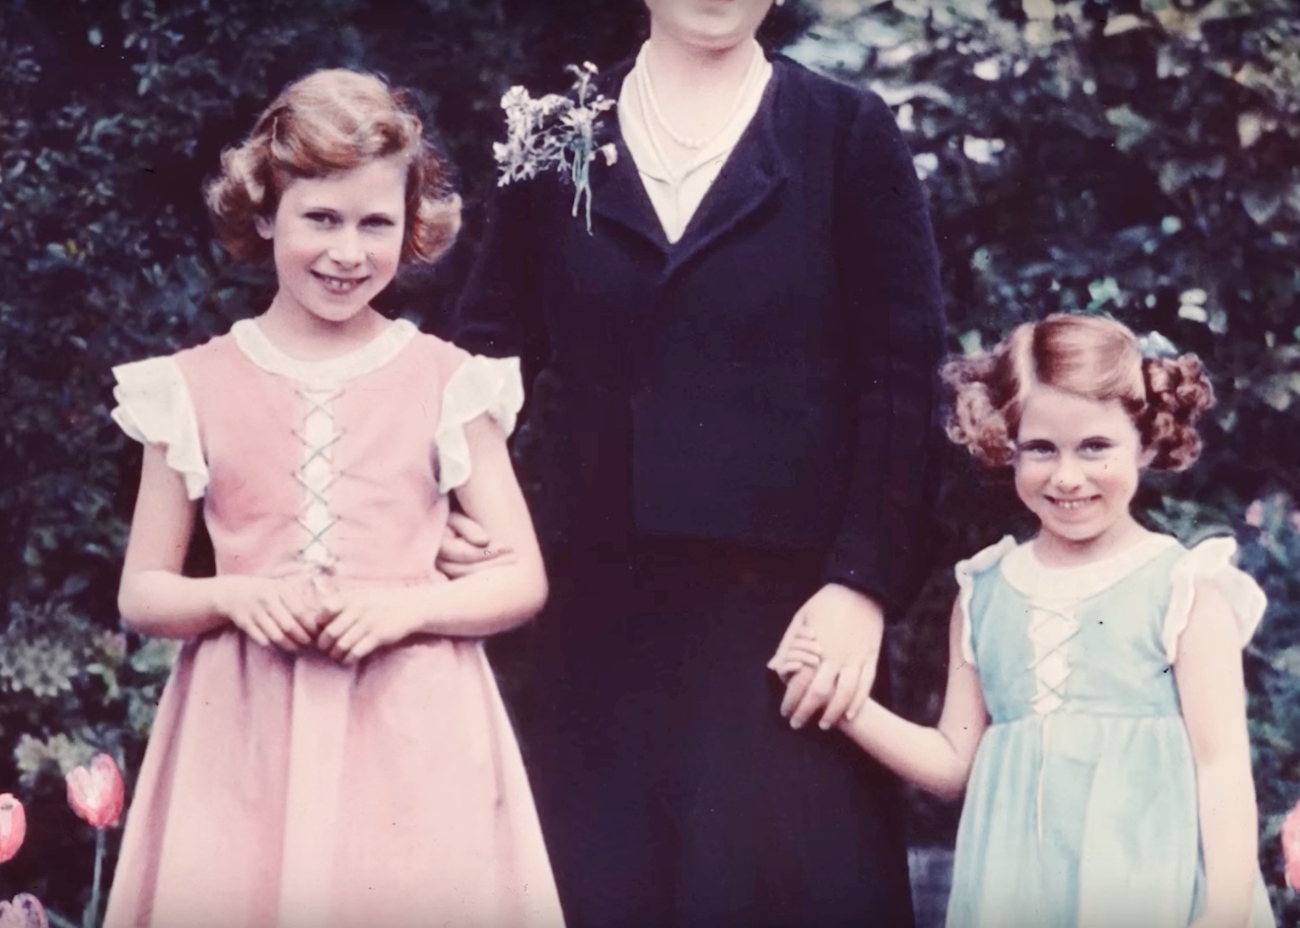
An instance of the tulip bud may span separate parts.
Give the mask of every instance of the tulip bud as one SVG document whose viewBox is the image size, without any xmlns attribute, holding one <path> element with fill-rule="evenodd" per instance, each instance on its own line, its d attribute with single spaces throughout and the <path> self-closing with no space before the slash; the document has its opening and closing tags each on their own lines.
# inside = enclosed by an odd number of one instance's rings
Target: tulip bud
<svg viewBox="0 0 1300 928">
<path fill-rule="evenodd" d="M 0 902 L 0 928 L 48 928 L 49 922 L 44 907 L 36 896 L 26 893 L 17 895 L 11 902 Z"/>
<path fill-rule="evenodd" d="M 1300 802 L 1284 818 L 1281 830 L 1281 840 L 1284 863 L 1285 878 L 1288 885 L 1294 890 L 1300 890 Z"/>
<path fill-rule="evenodd" d="M 4 863 L 14 857 L 24 842 L 26 831 L 25 811 L 21 803 L 11 794 L 2 794 L 0 798 L 0 863 Z"/>
<path fill-rule="evenodd" d="M 76 768 L 66 776 L 68 802 L 76 814 L 98 830 L 117 825 L 124 803 L 124 783 L 116 763 L 108 754 L 100 753 L 93 758 L 88 768 L 84 766 Z"/>
</svg>

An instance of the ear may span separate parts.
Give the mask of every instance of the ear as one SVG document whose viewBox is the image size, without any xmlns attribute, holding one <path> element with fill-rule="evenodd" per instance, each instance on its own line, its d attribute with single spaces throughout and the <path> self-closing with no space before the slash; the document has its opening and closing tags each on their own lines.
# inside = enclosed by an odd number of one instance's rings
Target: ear
<svg viewBox="0 0 1300 928">
<path fill-rule="evenodd" d="M 274 218 L 261 215 L 256 215 L 254 218 L 255 227 L 260 237 L 267 240 L 273 239 L 274 233 Z"/>
<path fill-rule="evenodd" d="M 1157 456 L 1157 449 L 1153 447 L 1149 446 L 1143 448 L 1139 456 L 1138 461 L 1139 469 L 1144 469 L 1150 466 Z"/>
</svg>

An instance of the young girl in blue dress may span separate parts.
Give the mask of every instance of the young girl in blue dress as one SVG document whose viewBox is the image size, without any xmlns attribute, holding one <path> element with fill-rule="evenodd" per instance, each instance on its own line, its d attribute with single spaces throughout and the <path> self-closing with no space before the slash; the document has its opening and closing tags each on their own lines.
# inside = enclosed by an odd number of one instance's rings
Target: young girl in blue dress
<svg viewBox="0 0 1300 928">
<path fill-rule="evenodd" d="M 956 566 L 960 594 L 952 612 L 946 697 L 937 727 L 917 726 L 872 701 L 840 726 L 862 748 L 920 787 L 945 796 L 966 795 L 957 840 L 947 926 L 995 928 L 1172 928 L 1258 928 L 1274 924 L 1257 863 L 1257 813 L 1251 768 L 1240 652 L 1262 616 L 1266 598 L 1253 580 L 1230 564 L 1236 545 L 1228 538 L 1209 539 L 1188 550 L 1172 537 L 1143 529 L 1129 511 L 1143 469 L 1181 470 L 1200 452 L 1195 422 L 1214 400 L 1207 376 L 1196 356 L 1144 358 L 1132 331 L 1099 317 L 1056 315 L 1018 328 L 993 350 L 952 361 L 944 373 L 955 394 L 948 435 L 988 466 L 1012 465 L 1018 496 L 1041 522 L 1037 535 L 1023 544 L 1008 537 Z M 818 640 L 804 628 L 788 633 L 770 666 L 783 675 L 819 661 Z"/>
</svg>

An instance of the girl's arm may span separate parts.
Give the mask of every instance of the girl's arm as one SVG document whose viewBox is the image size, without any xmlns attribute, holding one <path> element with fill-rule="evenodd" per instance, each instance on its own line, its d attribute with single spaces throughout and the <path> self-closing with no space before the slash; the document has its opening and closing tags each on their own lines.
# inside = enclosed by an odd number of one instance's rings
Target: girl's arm
<svg viewBox="0 0 1300 928">
<path fill-rule="evenodd" d="M 440 583 L 404 588 L 353 588 L 327 598 L 326 610 L 336 613 L 317 641 L 334 659 L 349 662 L 361 659 L 378 647 L 398 642 L 412 634 L 482 637 L 510 629 L 533 617 L 544 605 L 548 591 L 545 571 L 526 502 L 516 478 L 502 430 L 489 415 L 481 415 L 464 426 L 473 468 L 469 480 L 454 491 L 464 512 L 493 539 L 493 546 L 508 547 L 512 557 L 490 570 L 482 571 Z"/>
<path fill-rule="evenodd" d="M 863 748 L 891 770 L 920 787 L 946 798 L 958 798 L 964 791 L 980 740 L 987 726 L 987 713 L 976 668 L 964 660 L 961 647 L 962 615 L 960 605 L 954 605 L 950 624 L 948 677 L 943 708 L 937 727 L 923 726 L 907 721 L 874 701 L 869 701 L 856 716 L 840 723 L 841 729 Z"/>
<path fill-rule="evenodd" d="M 1246 701 L 1239 635 L 1229 603 L 1214 583 L 1198 582 L 1187 626 L 1180 638 L 1174 672 L 1196 769 L 1201 841 L 1206 872 L 1207 906 L 1195 925 L 1242 928 L 1247 924 L 1258 863 L 1257 811 L 1246 719 Z"/>
<path fill-rule="evenodd" d="M 193 530 L 195 506 L 188 498 L 182 476 L 166 463 L 164 446 L 145 444 L 139 491 L 128 542 L 117 603 L 124 623 L 138 632 L 161 637 L 190 638 L 232 622 L 263 646 L 271 643 L 289 651 L 310 643 L 312 621 L 304 598 L 294 581 L 242 576 L 191 578 L 180 575 Z"/>
</svg>

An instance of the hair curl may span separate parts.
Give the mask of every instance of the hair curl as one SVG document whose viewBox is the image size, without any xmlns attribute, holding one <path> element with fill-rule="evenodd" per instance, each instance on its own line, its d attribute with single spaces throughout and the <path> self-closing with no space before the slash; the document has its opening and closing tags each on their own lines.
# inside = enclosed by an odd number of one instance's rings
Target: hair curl
<svg viewBox="0 0 1300 928">
<path fill-rule="evenodd" d="M 947 436 L 989 467 L 1010 465 L 1025 399 L 1033 385 L 1051 386 L 1099 402 L 1118 401 L 1134 422 L 1144 448 L 1153 453 L 1151 467 L 1179 471 L 1196 461 L 1202 446 L 1196 427 L 1199 417 L 1216 402 L 1212 387 L 1200 359 L 1189 353 L 1176 358 L 1143 359 L 1133 332 L 1116 321 L 1095 316 L 1054 314 L 1036 323 L 1023 323 L 993 349 L 948 361 L 941 373 L 954 395 L 947 425 Z"/>
<path fill-rule="evenodd" d="M 262 263 L 271 259 L 272 245 L 257 233 L 256 219 L 273 217 L 284 189 L 295 179 L 316 178 L 353 169 L 382 158 L 399 157 L 407 163 L 402 261 L 434 262 L 452 244 L 460 225 L 461 200 L 450 188 L 445 165 L 423 134 L 423 126 L 405 90 L 393 89 L 379 76 L 342 69 L 328 69 L 315 72 L 288 85 L 258 119 L 246 140 L 222 153 L 220 173 L 205 188 L 205 197 L 218 240 L 234 258 Z"/>
</svg>

